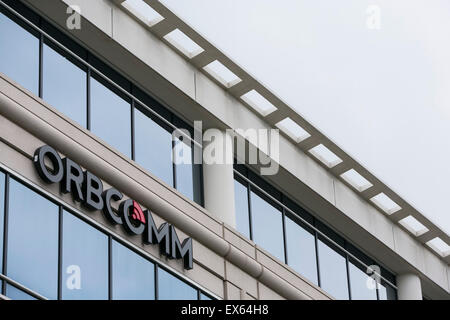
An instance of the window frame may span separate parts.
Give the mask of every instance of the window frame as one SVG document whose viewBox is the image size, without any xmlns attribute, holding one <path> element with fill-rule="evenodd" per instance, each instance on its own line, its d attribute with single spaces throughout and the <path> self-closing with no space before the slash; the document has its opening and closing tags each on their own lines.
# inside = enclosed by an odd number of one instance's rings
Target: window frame
<svg viewBox="0 0 450 320">
<path fill-rule="evenodd" d="M 393 273 L 387 270 L 384 266 L 372 259 L 337 233 L 331 228 L 319 220 L 295 201 L 290 198 L 252 171 L 252 169 L 243 164 L 238 163 L 235 158 L 234 167 L 234 179 L 235 183 L 239 183 L 247 188 L 248 200 L 247 199 L 250 228 L 250 240 L 254 241 L 253 233 L 252 212 L 252 208 L 250 196 L 252 189 L 259 189 L 263 194 L 266 193 L 265 197 L 271 197 L 269 204 L 278 202 L 282 209 L 283 217 L 283 232 L 285 259 L 284 263 L 289 265 L 288 248 L 289 244 L 287 240 L 286 225 L 286 216 L 308 232 L 313 231 L 315 247 L 318 287 L 322 287 L 322 282 L 320 269 L 319 244 L 319 240 L 339 254 L 345 259 L 346 281 L 349 300 L 352 297 L 349 266 L 350 260 L 355 264 L 364 265 L 368 261 L 379 266 L 381 270 L 381 277 L 379 284 L 393 291 L 393 293 L 397 298 L 397 288 L 395 282 L 395 277 Z M 380 300 L 380 289 L 376 289 L 377 300 Z"/>
</svg>

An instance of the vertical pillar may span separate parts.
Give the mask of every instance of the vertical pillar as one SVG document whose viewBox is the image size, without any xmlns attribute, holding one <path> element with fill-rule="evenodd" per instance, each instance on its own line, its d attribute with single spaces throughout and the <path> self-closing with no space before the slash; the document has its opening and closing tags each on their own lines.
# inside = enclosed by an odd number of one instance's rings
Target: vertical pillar
<svg viewBox="0 0 450 320">
<path fill-rule="evenodd" d="M 232 141 L 231 136 L 225 130 L 210 129 L 206 131 L 203 137 L 206 142 L 204 146 L 203 169 L 204 203 L 207 210 L 217 218 L 232 227 L 236 228 L 235 206 L 234 187 L 233 154 Z"/>
<path fill-rule="evenodd" d="M 398 300 L 422 300 L 422 293 L 421 284 L 419 276 L 413 273 L 406 273 L 404 274 L 397 275 L 396 279 L 398 291 L 397 290 Z"/>
</svg>

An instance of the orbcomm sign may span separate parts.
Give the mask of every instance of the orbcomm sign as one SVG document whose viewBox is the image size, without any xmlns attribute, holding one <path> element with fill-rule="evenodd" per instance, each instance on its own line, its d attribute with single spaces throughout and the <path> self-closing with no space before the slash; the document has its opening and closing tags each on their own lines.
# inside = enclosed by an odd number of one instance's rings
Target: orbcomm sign
<svg viewBox="0 0 450 320">
<path fill-rule="evenodd" d="M 96 176 L 87 170 L 83 171 L 79 165 L 67 157 L 62 159 L 56 151 L 51 147 L 47 145 L 38 148 L 35 152 L 33 162 L 41 178 L 49 184 L 60 183 L 62 193 L 71 193 L 75 200 L 82 203 L 88 209 L 94 211 L 102 211 L 105 217 L 114 225 L 122 225 L 128 234 L 135 235 L 143 234 L 144 243 L 149 244 L 159 245 L 161 253 L 171 259 L 182 259 L 184 264 L 185 269 L 193 269 L 193 253 L 192 238 L 187 238 L 181 243 L 173 225 L 164 222 L 157 228 L 151 213 L 148 209 L 144 211 L 136 201 L 129 199 L 125 200 L 120 203 L 118 212 L 116 214 L 111 205 L 111 201 L 121 201 L 123 197 L 122 193 L 114 188 L 104 190 L 102 181 Z M 46 159 L 50 161 L 53 167 L 51 170 L 45 164 Z"/>
</svg>

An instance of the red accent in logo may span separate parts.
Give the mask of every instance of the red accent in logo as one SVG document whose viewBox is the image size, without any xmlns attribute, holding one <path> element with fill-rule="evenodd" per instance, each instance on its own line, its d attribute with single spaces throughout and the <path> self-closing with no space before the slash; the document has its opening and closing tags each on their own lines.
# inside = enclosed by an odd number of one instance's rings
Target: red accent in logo
<svg viewBox="0 0 450 320">
<path fill-rule="evenodd" d="M 143 212 L 139 204 L 135 201 L 133 201 L 133 211 L 132 216 L 131 216 L 134 220 L 139 221 L 144 224 L 146 223 L 146 220 Z"/>
</svg>

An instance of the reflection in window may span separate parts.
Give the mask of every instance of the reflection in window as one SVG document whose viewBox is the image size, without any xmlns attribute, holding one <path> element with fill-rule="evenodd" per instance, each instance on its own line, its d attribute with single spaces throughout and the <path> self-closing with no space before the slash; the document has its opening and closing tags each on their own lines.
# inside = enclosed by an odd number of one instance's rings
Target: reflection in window
<svg viewBox="0 0 450 320">
<path fill-rule="evenodd" d="M 183 142 L 183 138 L 175 138 L 174 143 L 174 152 L 176 179 L 176 189 L 189 198 L 189 199 L 194 200 L 194 187 L 193 178 L 192 149 L 190 145 L 190 141 Z"/>
<path fill-rule="evenodd" d="M 273 255 L 282 261 L 284 261 L 284 251 L 283 236 L 282 217 L 281 212 L 259 196 L 252 191 L 251 194 L 251 200 L 253 231 L 253 240 L 259 245 Z"/>
<path fill-rule="evenodd" d="M 14 280 L 50 299 L 57 299 L 58 261 L 58 206 L 47 200 L 11 178 L 10 182 L 9 205 L 7 263 L 7 275 Z"/>
<path fill-rule="evenodd" d="M 314 283 L 318 285 L 316 256 L 315 243 L 315 239 L 314 235 L 286 216 L 285 218 L 286 228 L 286 234 L 288 263 L 291 267 Z"/>
<path fill-rule="evenodd" d="M 174 186 L 173 177 L 172 146 L 172 137 L 171 133 L 163 128 L 146 115 L 135 108 L 135 160 L 146 169 L 169 185 L 170 186 Z"/>
<path fill-rule="evenodd" d="M 237 230 L 248 238 L 250 238 L 249 216 L 248 209 L 249 209 L 248 204 L 248 191 L 247 187 L 243 185 L 235 179 L 234 183 L 235 189 L 235 202 L 236 222 L 236 226 Z"/>
<path fill-rule="evenodd" d="M 377 300 L 377 296 L 375 282 L 373 284 L 369 281 L 373 278 L 368 277 L 370 276 L 362 269 L 366 269 L 363 266 L 359 267 L 360 263 L 359 265 L 356 261 L 354 265 L 354 263 L 350 261 L 349 266 L 350 281 L 351 293 L 352 300 Z M 370 287 L 371 284 L 374 287 Z"/>
<path fill-rule="evenodd" d="M 318 242 L 318 247 L 321 287 L 337 299 L 344 300 L 349 299 L 348 292 L 347 274 L 346 267 L 346 258 L 320 240 Z"/>
<path fill-rule="evenodd" d="M 145 259 L 116 241 L 113 241 L 112 252 L 112 271 L 113 269 L 112 279 L 113 289 L 112 287 L 113 299 L 122 300 L 128 299 L 139 300 L 153 300 L 155 291 L 154 282 L 154 264 Z"/>
<path fill-rule="evenodd" d="M 183 281 L 177 278 L 166 271 L 158 267 L 158 300 L 197 300 L 197 290 L 192 287 Z"/>
<path fill-rule="evenodd" d="M 91 113 L 91 131 L 112 146 L 125 155 L 131 158 L 131 104 L 120 97 L 95 79 L 92 77 L 90 81 L 91 85 L 90 89 L 91 91 L 90 103 Z"/>
<path fill-rule="evenodd" d="M 84 127 L 86 127 L 87 113 L 86 101 L 87 103 L 86 72 L 77 66 L 69 60 L 61 55 L 45 43 L 43 50 L 43 99 L 67 116 L 77 122 Z"/>
<path fill-rule="evenodd" d="M 0 71 L 30 91 L 37 95 L 39 90 L 39 39 L 0 12 Z"/>
<path fill-rule="evenodd" d="M 63 220 L 63 239 L 62 286 L 62 298 L 67 300 L 72 299 L 108 299 L 108 240 L 107 236 L 68 212 L 64 211 Z"/>
<path fill-rule="evenodd" d="M 13 286 L 8 284 L 6 287 L 6 296 L 11 299 L 14 300 L 37 300 L 37 299 L 30 295 L 20 290 Z"/>
<path fill-rule="evenodd" d="M 379 300 L 395 300 L 397 299 L 396 290 L 382 280 L 378 290 L 379 294 Z"/>
</svg>

